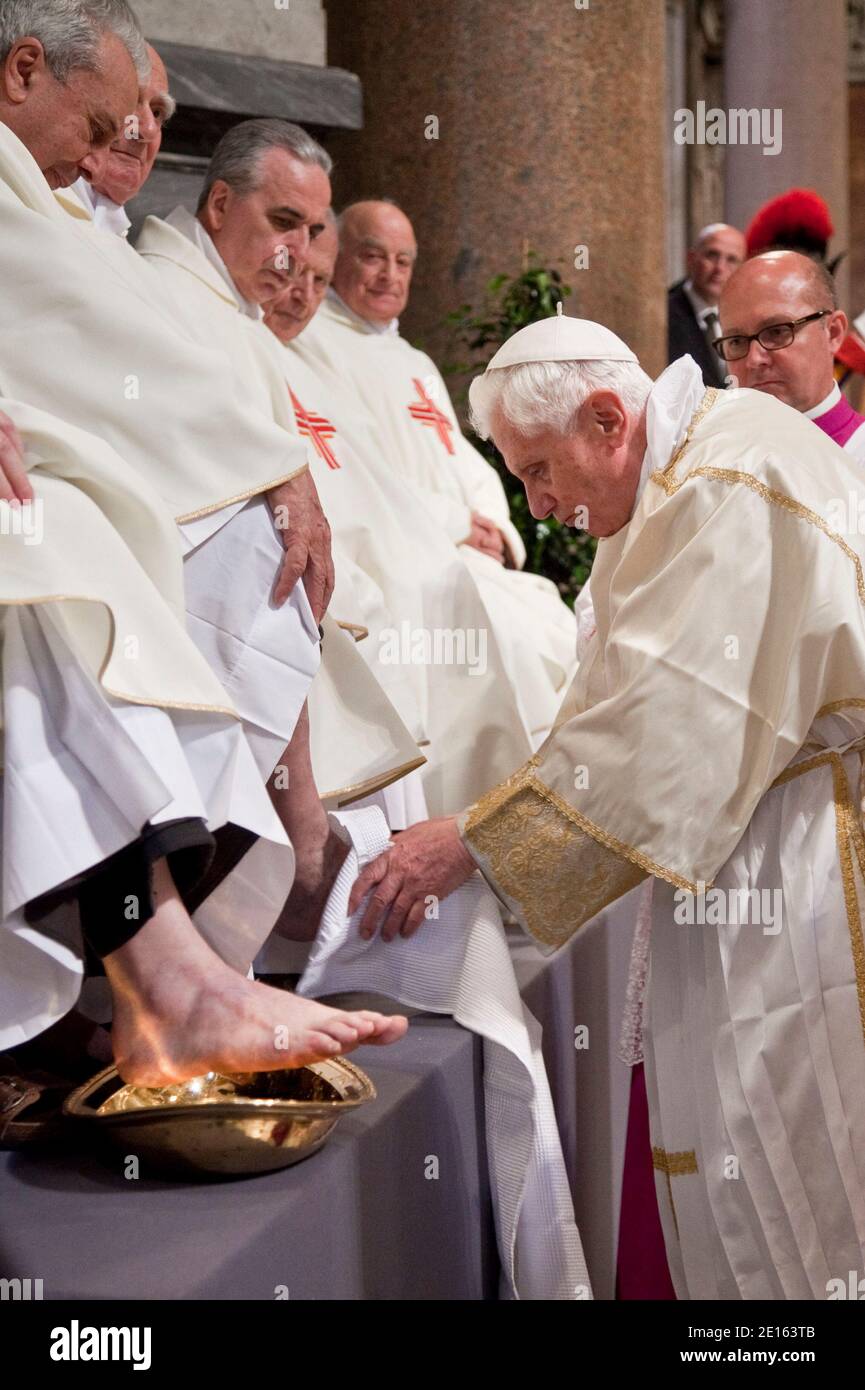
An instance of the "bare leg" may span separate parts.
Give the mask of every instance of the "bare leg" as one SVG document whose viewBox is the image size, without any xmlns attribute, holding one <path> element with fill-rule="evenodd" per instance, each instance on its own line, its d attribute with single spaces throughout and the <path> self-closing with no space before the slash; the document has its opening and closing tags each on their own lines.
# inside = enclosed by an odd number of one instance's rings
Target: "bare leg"
<svg viewBox="0 0 865 1390">
<path fill-rule="evenodd" d="M 351 1050 L 361 1043 L 388 1044 L 403 1036 L 408 1025 L 404 1017 L 387 1018 L 371 1011 L 344 1012 L 246 979 L 223 962 L 200 937 L 180 901 L 164 859 L 154 865 L 155 914 L 128 943 L 105 957 L 104 965 L 114 999 L 113 1047 L 116 1065 L 126 1082 L 157 1086 L 194 1077 L 208 1071 L 235 1072 L 294 1068 Z"/>
<path fill-rule="evenodd" d="M 297 861 L 295 877 L 291 892 L 275 926 L 275 931 L 292 940 L 314 940 L 325 903 L 337 874 L 349 849 L 330 827 L 315 784 L 310 755 L 308 709 L 305 703 L 291 742 L 268 787 L 273 803 L 294 847 Z"/>
</svg>

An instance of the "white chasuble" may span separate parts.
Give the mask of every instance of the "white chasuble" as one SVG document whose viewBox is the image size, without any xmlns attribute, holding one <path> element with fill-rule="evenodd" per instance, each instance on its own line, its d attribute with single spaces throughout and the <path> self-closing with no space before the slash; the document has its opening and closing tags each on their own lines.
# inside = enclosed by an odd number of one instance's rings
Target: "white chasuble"
<svg viewBox="0 0 865 1390">
<path fill-rule="evenodd" d="M 98 232 L 92 224 L 69 215 L 57 201 L 28 151 L 7 127 L 0 125 L 0 201 L 4 230 L 0 251 L 5 315 L 0 357 L 0 388 L 9 398 L 24 400 L 82 428 L 93 430 L 156 490 L 177 522 L 223 512 L 295 475 L 307 466 L 305 449 L 246 403 L 228 357 L 214 345 L 201 346 L 180 326 L 153 270 L 122 239 Z"/>
<path fill-rule="evenodd" d="M 2 921 L 0 925 L 0 1047 L 15 1046 L 56 1021 L 75 1003 L 83 973 L 83 951 L 76 909 L 66 904 L 35 925 L 27 924 L 23 909 L 137 839 L 146 824 L 196 816 L 214 830 L 230 821 L 262 837 L 254 847 L 260 879 L 268 883 L 242 925 L 198 924 L 215 949 L 233 964 L 247 966 L 280 911 L 291 885 L 294 863 L 291 847 L 274 811 L 235 707 L 184 628 L 183 570 L 177 528 L 161 500 L 105 442 L 33 408 L 3 398 L 0 405 L 19 427 L 36 501 L 18 511 L 7 509 L 0 542 L 4 748 L 2 788 Z"/>
<path fill-rule="evenodd" d="M 268 604 L 280 554 L 262 501 L 264 493 L 307 469 L 306 449 L 246 401 L 231 359 L 216 343 L 201 344 L 185 328 L 162 292 L 160 279 L 123 238 L 97 230 L 81 208 L 72 215 L 52 193 L 28 151 L 4 125 L 0 129 L 0 200 L 6 232 L 0 250 L 7 317 L 0 353 L 0 388 L 96 433 L 119 452 L 126 473 L 138 475 L 157 492 L 180 527 L 184 551 L 194 553 L 186 571 L 189 607 L 196 606 L 196 593 L 216 592 L 218 575 L 230 566 L 253 565 L 252 553 L 244 550 L 239 512 L 249 504 L 259 525 L 255 556 L 254 607 L 239 613 L 232 592 L 221 585 L 224 601 L 215 624 L 241 644 L 265 623 L 272 629 L 263 645 L 280 651 L 285 688 L 267 723 L 272 734 L 295 718 L 318 659 L 318 633 L 309 634 L 298 586 L 282 610 Z M 233 667 L 214 664 L 218 679 L 227 679 Z M 245 664 L 251 680 L 261 672 L 250 660 Z M 223 529 L 231 534 L 212 544 Z"/>
<path fill-rule="evenodd" d="M 537 738 L 551 727 L 563 694 L 575 670 L 576 620 L 550 581 L 522 571 L 526 550 L 509 517 L 506 495 L 497 472 L 463 436 L 443 379 L 430 358 L 412 347 L 397 333 L 377 333 L 331 293 L 293 347 L 312 366 L 324 367 L 341 379 L 345 393 L 352 392 L 374 417 L 387 466 L 416 492 L 427 512 L 457 546 L 475 578 L 520 701 L 529 733 Z M 501 529 L 513 568 L 507 568 L 467 544 L 473 510 L 487 517 Z"/>
<path fill-rule="evenodd" d="M 298 428 L 310 443 L 311 467 L 340 555 L 380 590 L 392 616 L 392 626 L 376 634 L 380 665 L 397 668 L 410 678 L 426 736 L 423 782 L 430 815 L 452 814 L 462 809 L 531 752 L 494 631 L 468 568 L 446 535 L 430 519 L 414 491 L 385 464 L 372 418 L 346 395 L 332 376 L 270 336 L 278 354 Z"/>
<path fill-rule="evenodd" d="M 860 798 L 865 729 L 865 543 L 860 533 L 837 530 L 838 500 L 859 492 L 859 476 L 849 458 L 796 411 L 753 391 L 708 392 L 692 419 L 673 422 L 670 382 L 686 397 L 697 369 L 688 359 L 669 368 L 652 390 L 647 417 L 650 474 L 629 525 L 600 544 L 591 584 L 597 626 L 553 734 L 526 767 L 471 808 L 464 823 L 466 841 L 491 882 L 541 944 L 555 948 L 600 909 L 648 874 L 655 877 L 644 1045 L 657 1188 L 672 1277 L 681 1298 L 827 1298 L 836 1280 L 865 1264 L 865 953 L 861 917 L 865 864 Z"/>
<path fill-rule="evenodd" d="M 417 745 L 424 733 L 410 687 L 400 671 L 395 671 L 393 702 L 377 680 L 390 678 L 390 671 L 367 667 L 354 639 L 368 637 L 367 617 L 377 632 L 392 621 L 374 585 L 365 582 L 361 591 L 365 612 L 343 580 L 339 597 L 353 606 L 343 614 L 331 604 L 333 617 L 326 620 L 320 672 L 309 694 L 311 750 L 317 786 L 322 798 L 341 805 L 385 788 L 423 765 L 424 758 Z M 147 218 L 137 248 L 185 327 L 204 346 L 217 345 L 231 364 L 234 381 L 248 407 L 285 434 L 288 448 L 306 451 L 276 359 L 277 344 L 261 333 L 257 318 L 244 311 L 236 289 L 214 263 L 215 247 L 209 259 L 201 245 L 213 244 L 200 224 L 185 209 L 177 209 L 170 222 Z M 410 726 L 400 717 L 397 701 Z"/>
</svg>

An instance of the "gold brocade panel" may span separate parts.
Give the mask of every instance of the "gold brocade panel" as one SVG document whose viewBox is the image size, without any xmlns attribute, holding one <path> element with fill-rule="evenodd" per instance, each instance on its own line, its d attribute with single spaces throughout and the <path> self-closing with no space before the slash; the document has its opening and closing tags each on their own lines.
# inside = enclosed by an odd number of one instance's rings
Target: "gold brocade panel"
<svg viewBox="0 0 865 1390">
<path fill-rule="evenodd" d="M 545 945 L 559 947 L 584 923 L 647 876 L 645 870 L 600 843 L 554 805 L 523 769 L 515 778 L 483 797 L 469 813 L 464 829 L 466 839 L 498 890 L 512 903 L 530 933 Z"/>
</svg>

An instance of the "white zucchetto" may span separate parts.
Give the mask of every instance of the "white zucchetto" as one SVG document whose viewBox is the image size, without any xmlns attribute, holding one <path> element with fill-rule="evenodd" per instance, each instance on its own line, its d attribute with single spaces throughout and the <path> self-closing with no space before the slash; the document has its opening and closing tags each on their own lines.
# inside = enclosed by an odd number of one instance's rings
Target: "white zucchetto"
<svg viewBox="0 0 865 1390">
<path fill-rule="evenodd" d="M 639 362 L 636 354 L 618 337 L 604 326 L 593 321 L 558 314 L 526 326 L 508 339 L 491 360 L 486 369 L 487 372 L 530 362 L 559 361 L 584 361 L 599 360 Z"/>
</svg>

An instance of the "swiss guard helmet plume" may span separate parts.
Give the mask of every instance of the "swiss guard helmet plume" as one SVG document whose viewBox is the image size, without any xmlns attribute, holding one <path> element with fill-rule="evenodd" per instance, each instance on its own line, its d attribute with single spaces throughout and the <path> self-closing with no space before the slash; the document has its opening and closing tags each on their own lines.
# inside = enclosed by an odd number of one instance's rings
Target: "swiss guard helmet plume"
<svg viewBox="0 0 865 1390">
<path fill-rule="evenodd" d="M 769 249 L 782 249 L 795 250 L 825 259 L 829 241 L 835 230 L 828 205 L 822 197 L 812 189 L 794 188 L 766 202 L 757 212 L 745 232 L 748 256 L 753 256 Z"/>
</svg>

